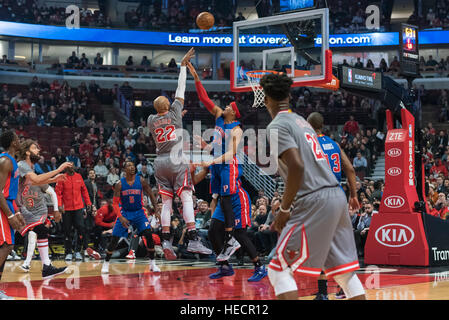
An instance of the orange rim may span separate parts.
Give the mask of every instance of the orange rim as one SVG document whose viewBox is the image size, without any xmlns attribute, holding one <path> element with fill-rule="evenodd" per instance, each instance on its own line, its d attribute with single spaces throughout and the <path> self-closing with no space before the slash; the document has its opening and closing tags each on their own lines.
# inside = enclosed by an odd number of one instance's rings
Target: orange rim
<svg viewBox="0 0 449 320">
<path fill-rule="evenodd" d="M 250 71 L 246 72 L 246 75 L 251 78 L 260 79 L 266 74 L 277 74 L 281 73 L 273 70 L 252 70 L 254 71 Z"/>
</svg>

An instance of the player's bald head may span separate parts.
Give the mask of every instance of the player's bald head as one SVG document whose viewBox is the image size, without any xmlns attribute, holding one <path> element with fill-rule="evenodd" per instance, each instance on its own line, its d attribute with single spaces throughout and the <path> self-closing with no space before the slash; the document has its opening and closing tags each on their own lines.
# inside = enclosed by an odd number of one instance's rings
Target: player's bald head
<svg viewBox="0 0 449 320">
<path fill-rule="evenodd" d="M 323 127 L 324 123 L 324 121 L 323 117 L 320 113 L 316 112 L 312 112 L 308 117 L 307 120 L 316 132 L 317 131 L 321 131 Z"/>
<path fill-rule="evenodd" d="M 153 105 L 157 112 L 159 113 L 163 113 L 169 110 L 170 106 L 170 104 L 168 98 L 164 96 L 159 96 L 153 101 Z"/>
</svg>

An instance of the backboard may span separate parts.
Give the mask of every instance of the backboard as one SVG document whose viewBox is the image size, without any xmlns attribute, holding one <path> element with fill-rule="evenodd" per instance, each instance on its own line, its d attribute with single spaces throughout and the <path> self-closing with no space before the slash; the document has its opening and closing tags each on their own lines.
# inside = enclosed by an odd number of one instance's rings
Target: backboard
<svg viewBox="0 0 449 320">
<path fill-rule="evenodd" d="M 293 78 L 294 86 L 318 86 L 332 81 L 332 61 L 329 49 L 329 12 L 328 8 L 318 9 L 284 14 L 247 21 L 234 22 L 233 27 L 234 44 L 233 53 L 233 62 L 231 62 L 231 90 L 236 92 L 252 91 L 246 72 L 256 70 L 272 70 L 284 72 Z"/>
</svg>

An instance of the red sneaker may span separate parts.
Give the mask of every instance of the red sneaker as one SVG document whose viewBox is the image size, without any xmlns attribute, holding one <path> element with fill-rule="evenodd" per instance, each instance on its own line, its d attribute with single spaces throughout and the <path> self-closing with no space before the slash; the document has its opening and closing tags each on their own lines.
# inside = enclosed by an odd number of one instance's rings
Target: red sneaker
<svg viewBox="0 0 449 320">
<path fill-rule="evenodd" d="M 134 250 L 130 250 L 127 256 L 125 257 L 128 259 L 136 259 L 135 253 Z"/>
<path fill-rule="evenodd" d="M 101 255 L 96 251 L 91 248 L 87 248 L 86 251 L 88 255 L 96 260 L 100 260 L 101 259 Z"/>
</svg>

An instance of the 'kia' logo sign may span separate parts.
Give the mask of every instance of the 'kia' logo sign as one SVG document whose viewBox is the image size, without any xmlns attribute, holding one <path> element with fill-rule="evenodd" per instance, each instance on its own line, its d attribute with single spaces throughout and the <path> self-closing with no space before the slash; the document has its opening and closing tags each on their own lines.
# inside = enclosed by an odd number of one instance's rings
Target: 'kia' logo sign
<svg viewBox="0 0 449 320">
<path fill-rule="evenodd" d="M 403 198 L 400 196 L 388 196 L 384 201 L 384 203 L 387 207 L 392 208 L 399 208 L 403 206 L 405 202 L 404 198 Z"/>
<path fill-rule="evenodd" d="M 388 224 L 383 226 L 376 230 L 375 235 L 375 239 L 381 244 L 388 247 L 402 247 L 407 245 L 411 243 L 414 239 L 414 234 L 413 230 L 409 227 L 405 225 L 401 224 L 394 223 L 392 224 Z"/>
<path fill-rule="evenodd" d="M 393 149 L 389 149 L 387 153 L 389 155 L 387 156 L 393 157 L 397 157 L 401 155 L 402 153 L 402 151 L 398 148 L 391 148 Z"/>
<path fill-rule="evenodd" d="M 390 176 L 399 176 L 402 172 L 402 170 L 400 168 L 396 167 L 391 167 L 393 168 L 389 168 L 387 172 Z"/>
</svg>

